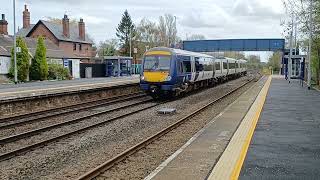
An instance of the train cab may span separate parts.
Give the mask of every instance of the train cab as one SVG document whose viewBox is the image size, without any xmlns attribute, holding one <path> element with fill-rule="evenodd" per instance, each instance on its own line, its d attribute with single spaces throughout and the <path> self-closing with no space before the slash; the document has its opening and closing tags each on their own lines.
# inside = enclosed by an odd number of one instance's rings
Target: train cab
<svg viewBox="0 0 320 180">
<path fill-rule="evenodd" d="M 142 70 L 140 76 L 140 85 L 142 89 L 153 94 L 159 94 L 159 91 L 169 91 L 173 88 L 175 80 L 177 79 L 172 78 L 176 76 L 174 74 L 176 67 L 176 65 L 173 59 L 173 54 L 169 49 L 157 48 L 158 49 L 151 50 L 145 53 L 144 60 L 143 58 Z"/>
</svg>

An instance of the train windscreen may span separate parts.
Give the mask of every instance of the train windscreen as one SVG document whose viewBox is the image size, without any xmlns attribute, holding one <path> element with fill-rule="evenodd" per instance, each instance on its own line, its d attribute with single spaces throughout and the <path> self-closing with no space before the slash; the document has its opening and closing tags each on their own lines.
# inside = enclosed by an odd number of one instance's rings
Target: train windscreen
<svg viewBox="0 0 320 180">
<path fill-rule="evenodd" d="M 169 71 L 170 69 L 170 64 L 171 56 L 161 56 L 153 55 L 151 56 L 146 56 L 144 60 L 144 71 Z"/>
</svg>

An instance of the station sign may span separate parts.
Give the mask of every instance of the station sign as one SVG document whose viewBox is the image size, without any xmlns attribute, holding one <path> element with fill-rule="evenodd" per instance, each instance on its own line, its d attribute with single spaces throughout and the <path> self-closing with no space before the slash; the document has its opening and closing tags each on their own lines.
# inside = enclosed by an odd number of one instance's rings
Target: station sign
<svg viewBox="0 0 320 180">
<path fill-rule="evenodd" d="M 68 68 L 69 66 L 69 60 L 68 59 L 64 59 L 63 62 L 64 67 Z"/>
<path fill-rule="evenodd" d="M 16 51 L 17 53 L 21 53 L 21 47 L 16 47 Z"/>
</svg>

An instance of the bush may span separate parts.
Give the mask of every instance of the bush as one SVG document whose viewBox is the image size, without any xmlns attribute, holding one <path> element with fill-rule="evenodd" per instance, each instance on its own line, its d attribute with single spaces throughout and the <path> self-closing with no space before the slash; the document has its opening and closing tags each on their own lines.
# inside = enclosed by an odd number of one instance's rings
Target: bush
<svg viewBox="0 0 320 180">
<path fill-rule="evenodd" d="M 70 76 L 68 68 L 66 68 L 62 65 L 58 64 L 48 64 L 48 79 L 51 80 L 64 80 L 71 79 L 71 76 Z"/>
<path fill-rule="evenodd" d="M 32 60 L 31 66 L 30 69 L 30 79 L 33 80 L 47 80 L 48 76 L 48 66 L 46 58 L 46 49 L 44 41 L 44 40 L 41 36 L 38 38 L 36 51 L 35 56 Z"/>
</svg>

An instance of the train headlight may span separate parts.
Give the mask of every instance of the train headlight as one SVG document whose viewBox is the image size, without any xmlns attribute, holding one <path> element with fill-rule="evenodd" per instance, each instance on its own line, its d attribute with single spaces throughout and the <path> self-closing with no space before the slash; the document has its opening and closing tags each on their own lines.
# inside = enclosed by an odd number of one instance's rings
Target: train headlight
<svg viewBox="0 0 320 180">
<path fill-rule="evenodd" d="M 141 79 L 142 81 L 146 79 L 145 78 L 142 74 L 140 77 L 140 81 Z"/>
<path fill-rule="evenodd" d="M 166 81 L 171 81 L 172 77 L 171 76 L 167 76 Z"/>
</svg>

